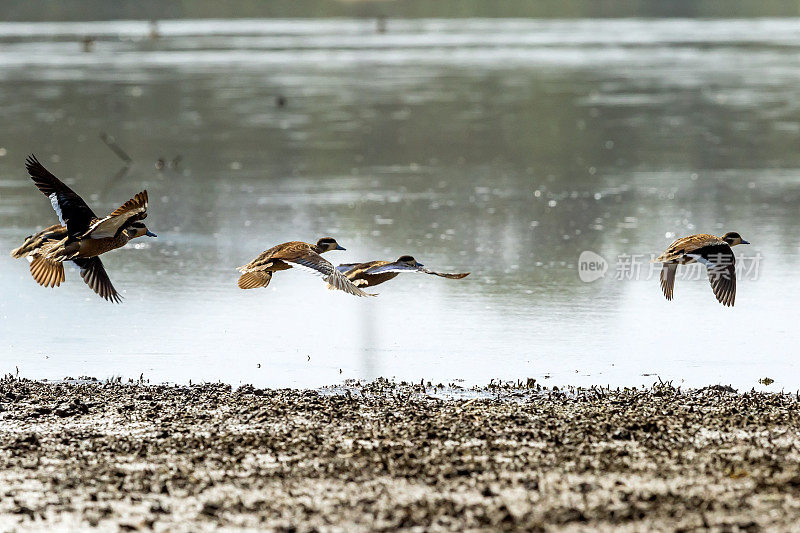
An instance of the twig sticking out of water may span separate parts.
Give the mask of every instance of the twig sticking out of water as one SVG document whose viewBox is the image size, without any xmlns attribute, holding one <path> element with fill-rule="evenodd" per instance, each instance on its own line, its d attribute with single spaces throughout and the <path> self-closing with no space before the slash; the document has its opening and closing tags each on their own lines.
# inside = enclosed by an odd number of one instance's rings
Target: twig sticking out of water
<svg viewBox="0 0 800 533">
<path fill-rule="evenodd" d="M 128 165 L 132 164 L 133 160 L 115 141 L 114 137 L 108 135 L 108 134 L 104 132 L 100 134 L 100 139 L 123 161 Z"/>
<path fill-rule="evenodd" d="M 133 162 L 132 158 L 117 144 L 113 136 L 111 136 L 104 132 L 101 132 L 100 137 L 101 141 L 109 147 L 113 153 L 123 161 L 123 165 L 112 177 L 108 182 L 104 192 L 108 192 L 115 184 L 127 174 Z"/>
</svg>

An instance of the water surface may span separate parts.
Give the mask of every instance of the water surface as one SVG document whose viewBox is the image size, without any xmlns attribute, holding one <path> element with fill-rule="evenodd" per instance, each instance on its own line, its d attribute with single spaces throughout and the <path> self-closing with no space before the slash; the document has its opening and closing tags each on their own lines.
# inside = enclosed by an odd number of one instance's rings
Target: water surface
<svg viewBox="0 0 800 533">
<path fill-rule="evenodd" d="M 705 20 L 532 20 L 526 19 L 388 20 L 385 33 L 376 32 L 376 21 L 349 19 L 191 20 L 161 22 L 154 40 L 147 22 L 0 23 L 0 249 L 11 250 L 27 235 L 57 219 L 24 172 L 24 157 L 32 151 L 101 213 L 114 208 L 144 187 L 151 193 L 149 225 L 159 236 L 103 256 L 106 268 L 126 302 L 116 307 L 97 298 L 69 268 L 67 282 L 55 291 L 35 286 L 24 262 L 0 255 L 0 370 L 37 378 L 143 376 L 153 381 L 222 381 L 263 386 L 320 386 L 351 378 L 391 377 L 417 381 L 485 383 L 492 379 L 535 379 L 546 384 L 640 385 L 662 379 L 688 385 L 727 383 L 749 389 L 766 375 L 777 381 L 770 388 L 800 389 L 797 349 L 800 168 L 799 19 Z M 290 240 L 313 241 L 330 234 L 348 249 L 327 255 L 335 263 L 412 255 L 433 269 L 473 272 L 461 281 L 408 274 L 374 289 L 381 295 L 368 301 L 326 290 L 319 280 L 300 271 L 279 272 L 267 290 L 240 291 L 234 269 L 274 244 Z M 679 235 L 738 231 L 754 244 L 736 249 L 742 264 L 757 265 L 740 280 L 734 309 L 719 306 L 705 280 L 678 280 L 675 302 L 665 301 L 647 260 Z M 578 257 L 591 250 L 609 261 L 605 277 L 588 284 L 578 277 Z M 98 138 L 105 131 L 135 160 L 129 171 L 120 177 L 121 162 Z M 89 34 L 96 40 L 86 53 L 81 40 Z M 618 269 L 630 260 L 642 270 Z"/>
</svg>

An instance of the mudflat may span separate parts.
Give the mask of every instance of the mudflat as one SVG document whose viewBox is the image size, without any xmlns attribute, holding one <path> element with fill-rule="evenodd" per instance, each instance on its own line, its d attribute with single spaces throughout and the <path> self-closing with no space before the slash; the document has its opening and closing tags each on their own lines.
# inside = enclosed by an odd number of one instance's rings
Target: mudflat
<svg viewBox="0 0 800 533">
<path fill-rule="evenodd" d="M 108 383 L 47 383 L 9 378 L 0 381 L 0 531 L 74 529 L 187 531 L 226 530 L 343 531 L 412 529 L 421 530 L 690 530 L 709 527 L 722 530 L 796 529 L 800 518 L 800 403 L 794 394 L 752 392 L 738 393 L 724 386 L 684 391 L 664 383 L 648 389 L 584 389 L 544 390 L 539 387 L 488 387 L 470 390 L 379 381 L 325 390 L 260 390 L 247 386 L 236 389 L 226 385 L 174 386 Z"/>
</svg>

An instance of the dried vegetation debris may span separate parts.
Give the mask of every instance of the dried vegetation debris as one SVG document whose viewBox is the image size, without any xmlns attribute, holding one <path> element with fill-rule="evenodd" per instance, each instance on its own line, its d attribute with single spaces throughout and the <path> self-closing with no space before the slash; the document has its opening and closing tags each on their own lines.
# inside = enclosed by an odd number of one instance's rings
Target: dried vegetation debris
<svg viewBox="0 0 800 533">
<path fill-rule="evenodd" d="M 46 383 L 8 378 L 0 382 L 0 530 L 98 526 L 107 528 L 191 531 L 220 529 L 383 530 L 418 527 L 426 530 L 501 529 L 687 529 L 714 527 L 721 530 L 792 529 L 800 515 L 800 404 L 794 395 L 752 392 L 740 394 L 721 386 L 683 392 L 667 384 L 617 391 L 605 389 L 543 390 L 537 387 L 493 387 L 474 390 L 468 400 L 430 387 L 379 381 L 352 385 L 336 394 L 321 391 L 237 389 L 224 385 L 181 387 L 144 385 Z"/>
</svg>

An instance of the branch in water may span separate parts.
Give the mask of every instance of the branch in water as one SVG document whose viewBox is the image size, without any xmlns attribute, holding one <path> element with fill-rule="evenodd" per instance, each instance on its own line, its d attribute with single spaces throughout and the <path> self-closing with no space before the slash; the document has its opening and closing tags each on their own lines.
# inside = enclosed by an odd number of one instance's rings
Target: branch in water
<svg viewBox="0 0 800 533">
<path fill-rule="evenodd" d="M 122 160 L 127 164 L 131 164 L 133 161 L 131 157 L 116 143 L 114 137 L 110 136 L 104 132 L 100 134 L 100 139 Z"/>
</svg>

